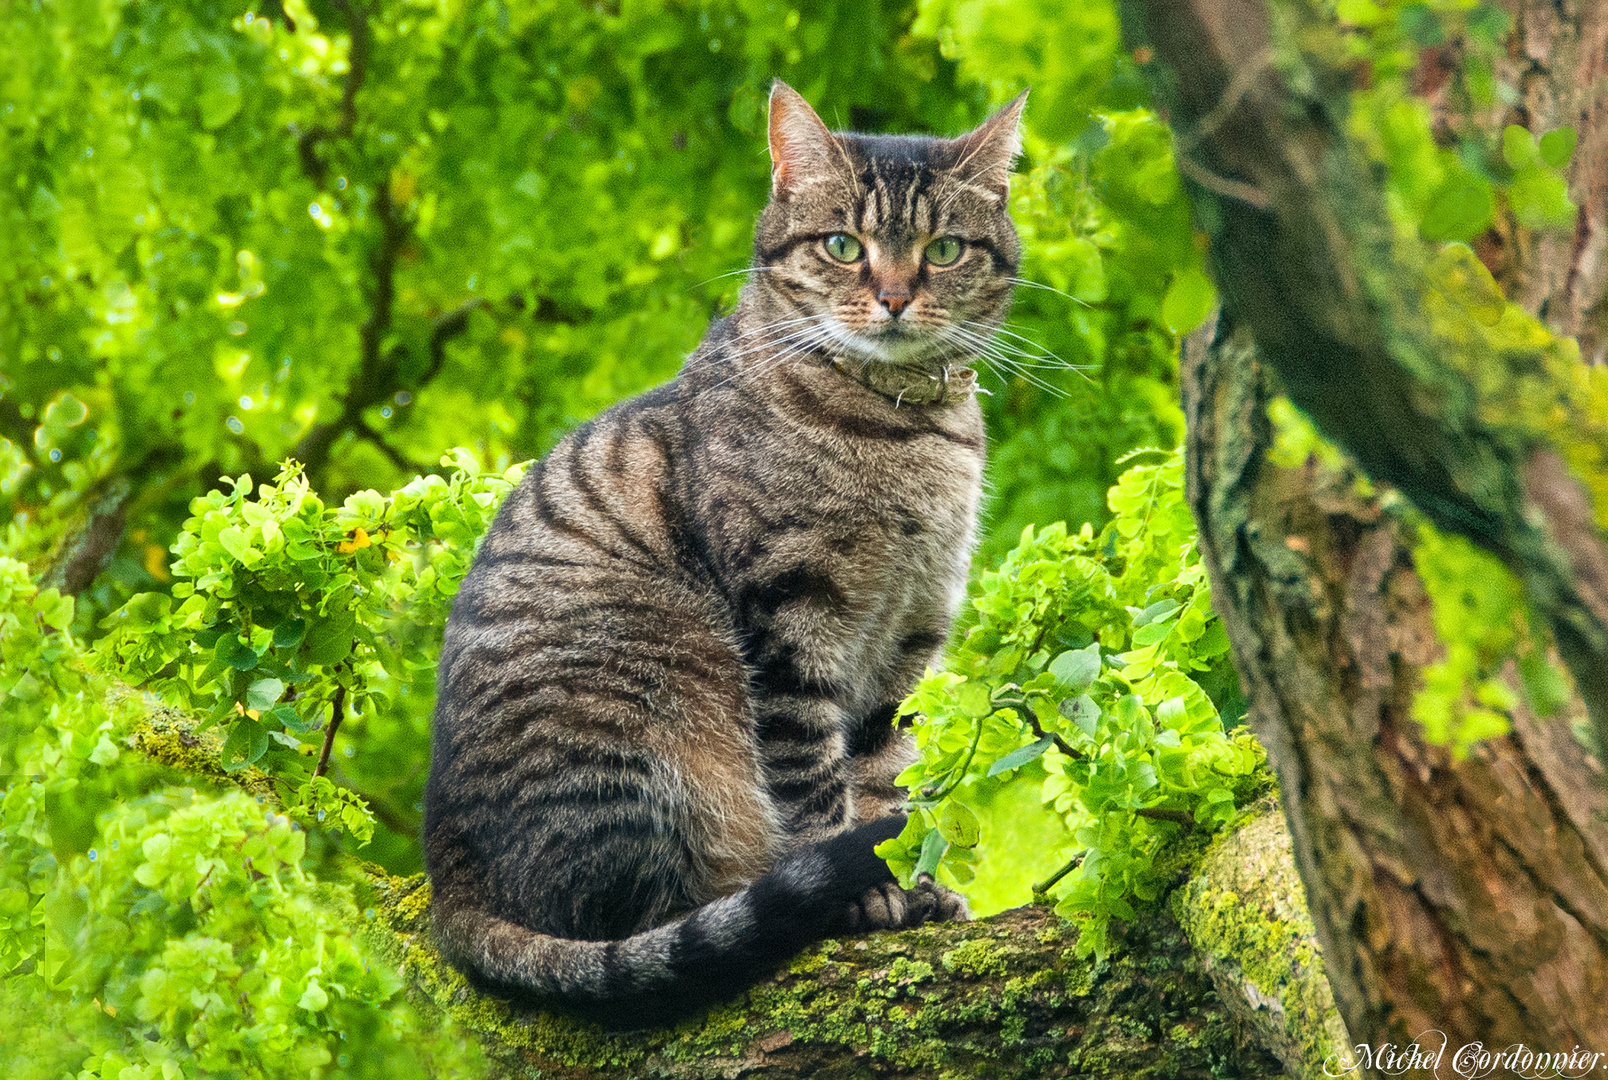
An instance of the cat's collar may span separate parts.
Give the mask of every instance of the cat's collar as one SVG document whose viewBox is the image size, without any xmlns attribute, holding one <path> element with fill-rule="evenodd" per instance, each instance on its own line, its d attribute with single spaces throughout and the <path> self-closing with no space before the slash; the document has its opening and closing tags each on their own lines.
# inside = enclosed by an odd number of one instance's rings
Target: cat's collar
<svg viewBox="0 0 1608 1080">
<path fill-rule="evenodd" d="M 939 405 L 960 401 L 972 396 L 979 390 L 975 369 L 963 366 L 946 366 L 935 372 L 922 368 L 904 367 L 881 363 L 855 363 L 840 357 L 833 357 L 829 363 L 834 370 L 893 402 L 895 409 L 904 406 Z"/>
</svg>

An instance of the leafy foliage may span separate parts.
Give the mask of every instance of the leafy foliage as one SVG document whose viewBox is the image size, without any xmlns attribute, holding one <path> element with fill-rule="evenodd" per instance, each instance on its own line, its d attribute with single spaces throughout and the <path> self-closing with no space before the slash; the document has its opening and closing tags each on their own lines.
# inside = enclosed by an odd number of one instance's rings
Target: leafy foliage
<svg viewBox="0 0 1608 1080">
<path fill-rule="evenodd" d="M 8 785 L 0 809 L 0 965 L 6 972 L 4 1004 L 12 1016 L 50 1024 L 59 1041 L 41 1056 L 8 1039 L 0 1057 L 7 1076 L 76 1075 L 135 1080 L 224 1072 L 266 1076 L 431 1076 L 437 1068 L 473 1068 L 473 1055 L 448 1033 L 429 1033 L 402 998 L 400 977 L 363 947 L 357 890 L 329 868 L 323 842 L 245 792 L 205 790 L 130 753 L 124 736 L 142 708 L 89 671 L 71 629 L 73 600 L 35 587 L 22 563 L 0 557 L 0 684 L 5 704 L 0 761 Z M 74 1057 L 51 1072 L 52 1059 L 69 1049 Z"/>
<path fill-rule="evenodd" d="M 292 810 L 320 823 L 329 815 L 363 844 L 375 826 L 363 799 L 309 769 L 310 738 L 349 717 L 402 723 L 409 747 L 424 747 L 426 715 L 410 703 L 429 703 L 435 653 L 417 648 L 417 638 L 437 631 L 473 555 L 474 544 L 524 468 L 485 474 L 470 452 L 459 449 L 443 461 L 455 466 L 449 478 L 422 476 L 388 497 L 371 490 L 354 493 L 338 508 L 325 508 L 296 464 L 289 464 L 251 500 L 252 478 L 240 476 L 229 494 L 215 490 L 197 499 L 174 548 L 172 593 L 140 593 L 106 619 L 100 648 L 119 675 L 207 718 L 205 725 L 228 723 L 221 765 L 228 771 L 256 765 L 296 790 Z M 353 766 L 351 779 L 360 784 L 373 775 Z"/>
<path fill-rule="evenodd" d="M 788 78 L 839 127 L 957 132 L 1031 82 L 1025 154 L 1011 204 L 1027 252 L 1012 323 L 984 367 L 992 497 L 971 624 L 946 670 L 923 681 L 906 706 L 924 714 L 912 827 L 887 850 L 904 875 L 933 870 L 989 911 L 1046 885 L 1099 949 L 1106 925 L 1164 887 L 1177 840 L 1216 827 L 1265 784 L 1183 509 L 1176 454 L 1123 459 L 1136 446 L 1175 446 L 1183 428 L 1172 375 L 1177 344 L 1213 304 L 1167 129 L 1148 108 L 1111 4 L 1008 0 L 897 0 L 885 5 L 722 0 L 612 4 L 301 0 L 280 3 L 83 0 L 71 5 L 0 5 L 0 184 L 19 195 L 0 206 L 0 590 L 0 752 L 4 773 L 0 1014 L 45 1017 L 65 1034 L 29 1067 L 94 1076 L 450 1071 L 455 1053 L 422 1028 L 354 934 L 362 898 L 342 856 L 353 847 L 397 872 L 413 870 L 439 628 L 475 542 L 524 461 L 601 407 L 667 378 L 740 286 L 753 215 L 765 199 L 764 98 L 771 77 Z M 1502 214 L 1549 226 L 1571 213 L 1560 175 L 1573 133 L 1510 130 L 1494 143 L 1454 115 L 1451 145 L 1438 143 L 1405 78 L 1423 48 L 1457 35 L 1471 56 L 1449 93 L 1461 107 L 1484 108 L 1507 92 L 1491 73 L 1506 17 L 1494 4 L 1341 0 L 1347 47 L 1372 68 L 1351 132 L 1388 168 L 1394 210 L 1406 230 L 1433 241 L 1470 239 Z M 1538 656 L 1505 587 L 1467 590 L 1481 572 L 1454 540 L 1421 552 L 1450 653 L 1432 703 L 1453 738 L 1478 731 L 1483 689 L 1510 656 Z M 217 725 L 226 769 L 269 785 L 280 806 L 184 784 L 129 749 L 134 702 L 107 672 Z M 1528 334 L 1452 250 L 1441 269 L 1443 318 L 1492 349 Z M 37 584 L 85 530 L 108 530 L 115 555 L 75 602 Z M 343 721 L 327 773 L 312 764 L 336 715 Z M 1582 373 L 1580 394 L 1608 404 L 1608 382 Z M 416 475 L 457 443 L 444 476 Z"/>
<path fill-rule="evenodd" d="M 1210 607 L 1210 594 L 1182 492 L 1182 452 L 1151 452 L 1154 461 L 1130 466 L 1108 494 L 1113 519 L 1097 534 L 1087 523 L 1075 534 L 1060 524 L 1028 530 L 998 570 L 984 572 L 974 604 L 978 618 L 942 672 L 928 673 L 902 707 L 923 717 L 916 729 L 922 758 L 903 775 L 915 809 L 903 834 L 878 849 L 906 882 L 927 873 L 968 892 L 983 912 L 1025 902 L 1034 877 L 1044 877 L 1061 913 L 1083 921 L 1079 949 L 1103 953 L 1110 917 L 1132 918 L 1135 903 L 1154 900 L 1168 884 L 1167 849 L 1187 829 L 1214 830 L 1268 786 L 1264 754 L 1246 730 L 1225 731 L 1224 714 L 1237 725 L 1245 707 L 1227 657 L 1228 640 Z"/>
<path fill-rule="evenodd" d="M 0 7 L 0 183 L 19 197 L 0 205 L 0 500 L 9 587 L 5 641 L 4 722 L 6 979 L 0 979 L 0 1013 L 49 1024 L 59 1037 L 18 1051 L 41 1076 L 450 1070 L 451 1058 L 396 998 L 390 975 L 365 972 L 346 851 L 413 871 L 440 624 L 475 542 L 517 469 L 603 405 L 667 378 L 740 286 L 753 215 L 765 199 L 764 100 L 772 76 L 788 78 L 836 125 L 874 131 L 961 131 L 1031 80 L 1026 155 L 1014 205 L 1029 257 L 1010 332 L 984 371 L 993 444 L 991 558 L 1032 520 L 1102 518 L 1117 456 L 1137 445 L 1175 443 L 1182 426 L 1172 387 L 1176 338 L 1209 297 L 1164 126 L 1145 109 L 1110 8 L 898 0 L 885 7 L 759 0 L 515 7 L 483 0 L 371 4 L 84 0 L 69 7 Z M 269 801 L 186 786 L 130 748 L 135 702 L 109 674 L 215 725 L 224 767 Z M 87 537 L 111 542 L 113 557 L 73 602 L 35 584 Z M 314 766 L 336 714 L 342 720 L 324 776 Z M 442 477 L 414 476 L 461 442 Z"/>
</svg>

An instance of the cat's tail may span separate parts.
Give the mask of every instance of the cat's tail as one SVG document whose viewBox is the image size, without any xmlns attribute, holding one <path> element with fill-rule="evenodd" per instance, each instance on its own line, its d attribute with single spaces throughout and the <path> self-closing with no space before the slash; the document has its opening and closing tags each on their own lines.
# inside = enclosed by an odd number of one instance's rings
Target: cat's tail
<svg viewBox="0 0 1608 1080">
<path fill-rule="evenodd" d="M 436 906 L 434 933 L 444 955 L 483 988 L 538 1007 L 558 1006 L 623 1031 L 674 1022 L 701 1007 L 732 996 L 772 971 L 809 944 L 846 929 L 849 907 L 867 891 L 895 879 L 872 848 L 902 831 L 904 815 L 879 819 L 784 856 L 768 874 L 743 889 L 660 926 L 621 940 L 593 941 L 546 936 L 469 906 Z"/>
</svg>

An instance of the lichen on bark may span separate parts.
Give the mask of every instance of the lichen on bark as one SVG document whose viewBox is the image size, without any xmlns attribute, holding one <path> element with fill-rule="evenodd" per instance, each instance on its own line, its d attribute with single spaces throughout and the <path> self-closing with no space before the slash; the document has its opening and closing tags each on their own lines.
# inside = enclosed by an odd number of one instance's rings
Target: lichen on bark
<svg viewBox="0 0 1608 1080">
<path fill-rule="evenodd" d="M 1276 807 L 1270 804 L 1215 841 L 1186 882 L 1173 892 L 1170 905 L 1227 1007 L 1258 1031 L 1260 1042 L 1284 1063 L 1288 1076 L 1314 1080 L 1326 1076 L 1325 1063 L 1333 1068 L 1350 1042 L 1326 977 L 1302 885 L 1293 863 L 1290 836 Z"/>
<path fill-rule="evenodd" d="M 1076 931 L 1044 908 L 1025 907 L 972 923 L 934 924 L 908 931 L 818 943 L 738 999 L 674 1028 L 612 1035 L 593 1024 L 549 1014 L 525 1013 L 475 991 L 435 953 L 428 933 L 428 886 L 421 877 L 387 880 L 372 940 L 399 965 L 418 996 L 484 1037 L 494 1057 L 509 1074 L 545 1078 L 640 1077 L 710 1078 L 739 1076 L 840 1078 L 915 1076 L 939 1078 L 1101 1076 L 1152 1078 L 1219 1075 L 1276 1076 L 1282 1072 L 1278 1062 L 1249 1041 L 1234 1014 L 1224 1008 L 1177 922 L 1163 909 L 1120 929 L 1113 954 L 1105 963 L 1076 957 Z"/>
</svg>

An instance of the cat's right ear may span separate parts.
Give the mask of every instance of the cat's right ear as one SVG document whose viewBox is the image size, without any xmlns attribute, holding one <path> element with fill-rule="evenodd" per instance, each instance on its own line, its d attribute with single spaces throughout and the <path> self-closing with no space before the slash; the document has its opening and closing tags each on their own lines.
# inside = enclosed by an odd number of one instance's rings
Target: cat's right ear
<svg viewBox="0 0 1608 1080">
<path fill-rule="evenodd" d="M 845 166 L 843 151 L 832 134 L 804 98 L 778 78 L 773 84 L 769 102 L 768 140 L 772 166 L 773 192 L 787 193 L 807 183 L 831 179 L 839 175 Z"/>
</svg>

